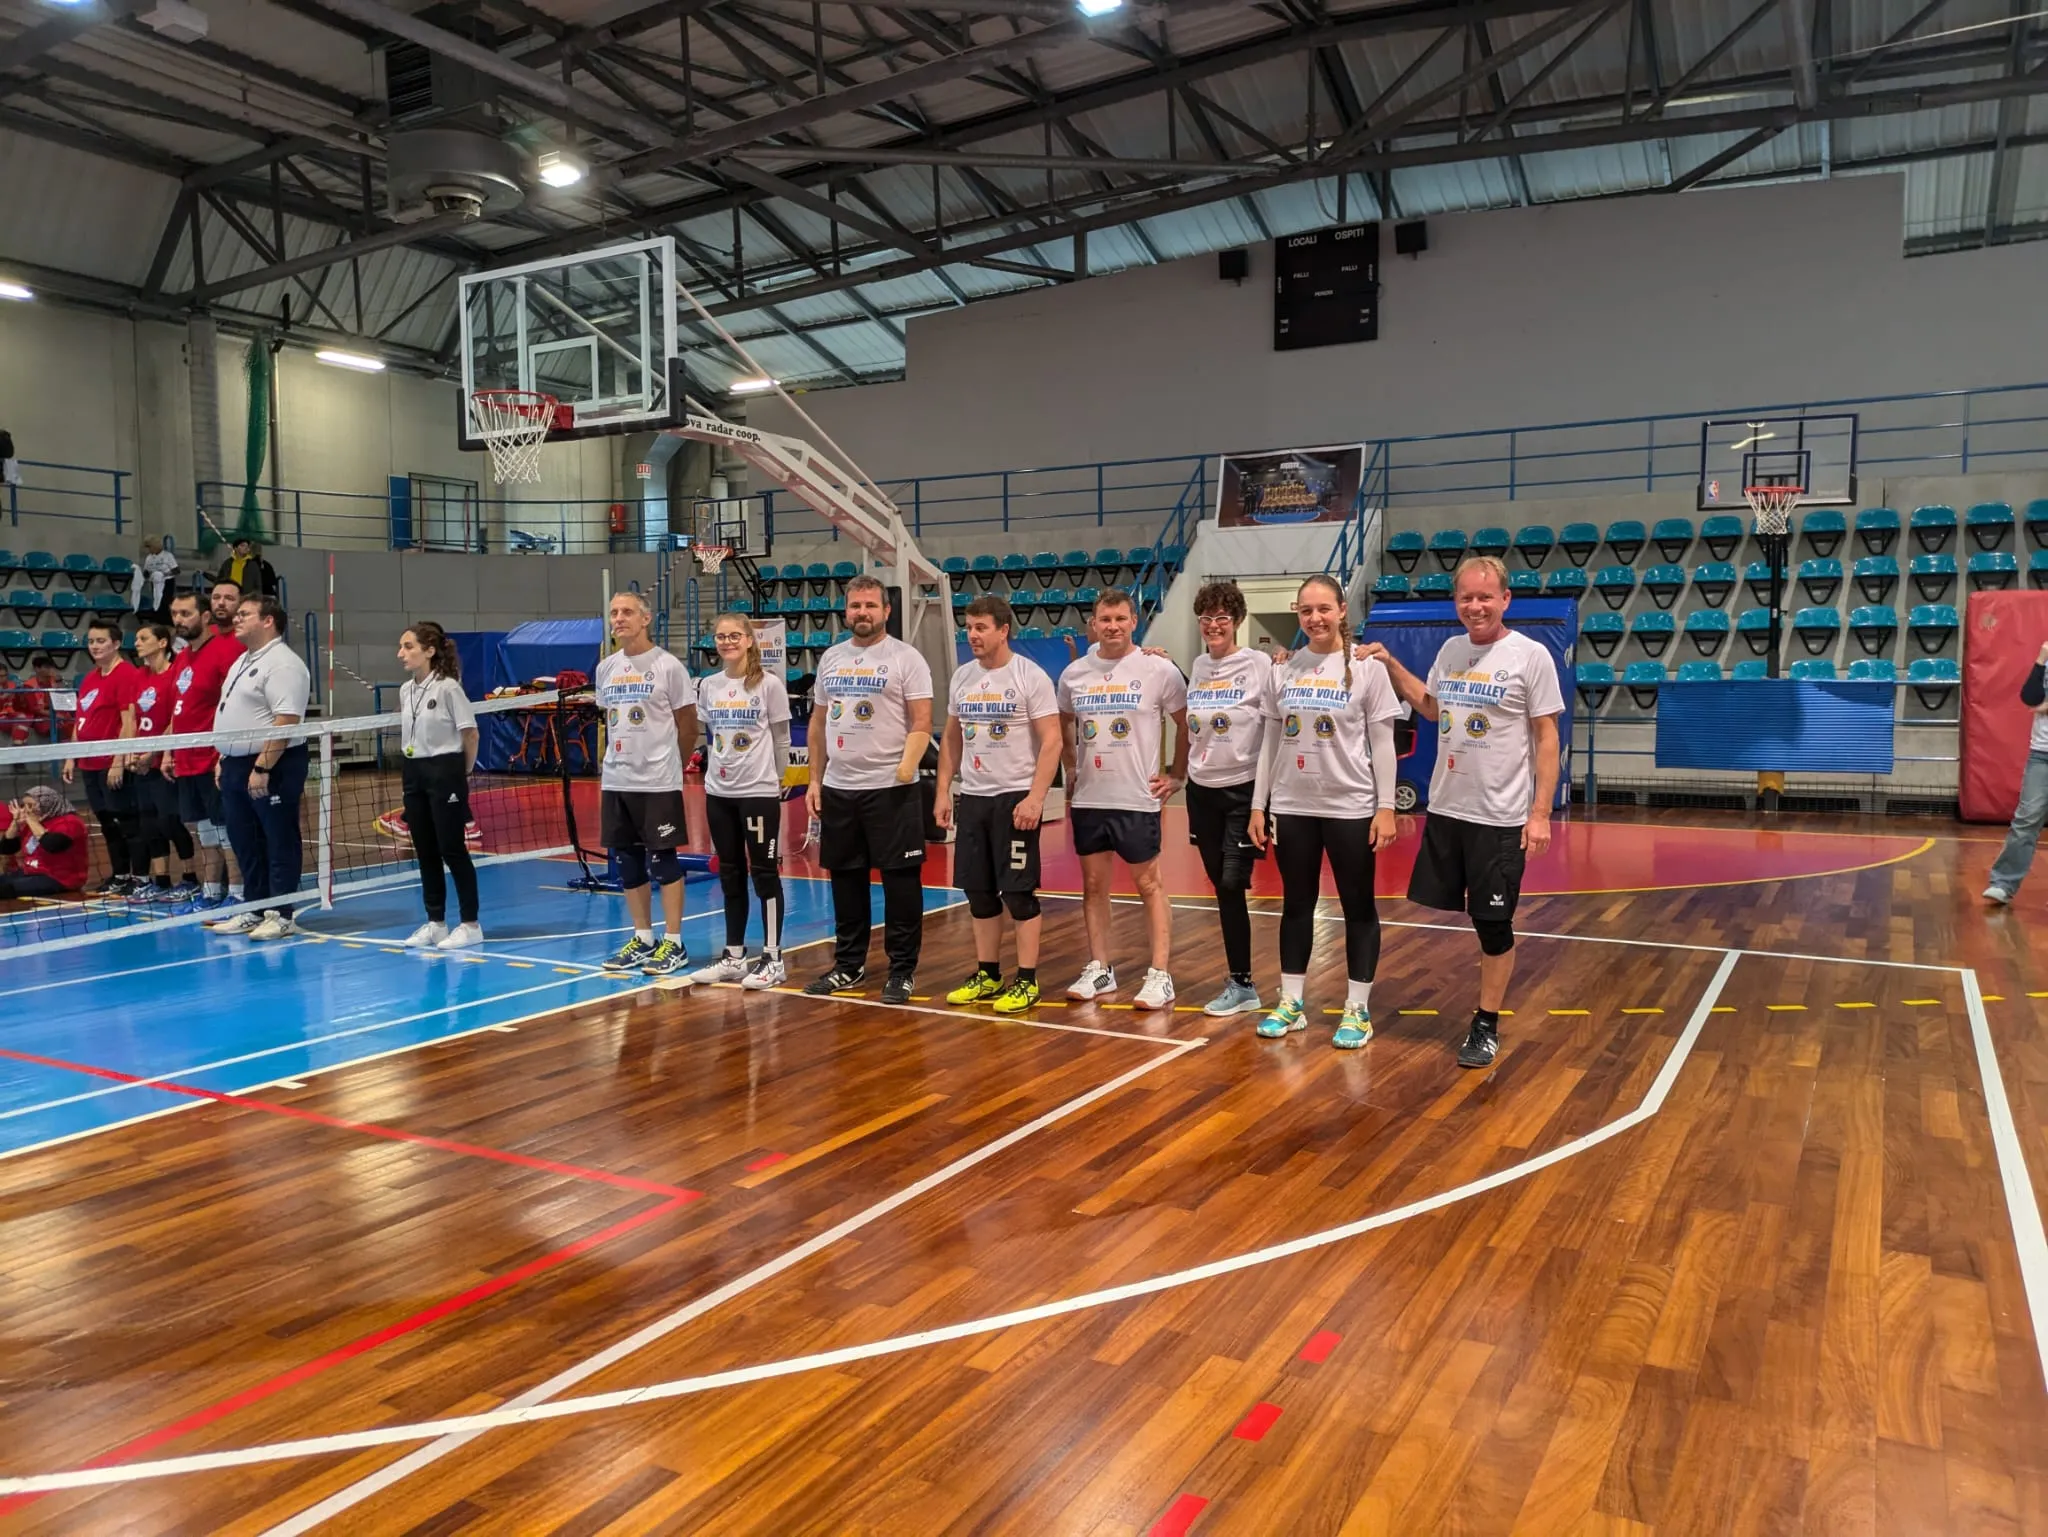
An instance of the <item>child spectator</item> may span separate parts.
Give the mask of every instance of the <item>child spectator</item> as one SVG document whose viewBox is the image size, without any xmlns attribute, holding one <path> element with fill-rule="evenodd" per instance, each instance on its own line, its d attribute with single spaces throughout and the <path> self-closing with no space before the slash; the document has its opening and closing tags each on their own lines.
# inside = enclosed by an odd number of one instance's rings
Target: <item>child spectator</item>
<svg viewBox="0 0 2048 1537">
<path fill-rule="evenodd" d="M 175 594 L 176 580 L 180 568 L 175 553 L 167 548 L 160 537 L 153 536 L 143 541 L 144 558 L 131 577 L 130 604 L 139 617 L 168 623 L 170 601 Z"/>
</svg>

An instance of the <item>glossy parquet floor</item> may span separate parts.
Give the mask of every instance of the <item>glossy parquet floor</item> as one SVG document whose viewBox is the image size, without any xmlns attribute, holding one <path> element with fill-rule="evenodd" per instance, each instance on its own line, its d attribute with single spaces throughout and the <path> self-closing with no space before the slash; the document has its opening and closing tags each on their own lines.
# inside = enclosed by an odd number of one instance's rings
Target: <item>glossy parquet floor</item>
<svg viewBox="0 0 2048 1537">
<path fill-rule="evenodd" d="M 1476 986 L 1471 934 L 1393 897 L 1368 1049 L 1334 1053 L 1327 1028 L 1269 1044 L 1241 1020 L 1050 1003 L 1022 1023 L 946 1009 L 938 998 L 972 954 L 964 909 L 929 914 L 919 1003 L 630 989 L 248 1094 L 202 1085 L 195 1108 L 0 1160 L 0 1476 L 116 1466 L 121 1483 L 18 1496 L 0 1507 L 4 1532 L 691 1533 L 2048 1533 L 2048 1414 L 2037 1331 L 2048 1124 L 2048 966 L 2031 941 L 2048 915 L 2048 880 L 2003 914 L 1977 904 L 1997 830 L 1668 814 L 1650 830 L 1666 849 L 1696 826 L 1707 888 L 1600 892 L 1600 847 L 1640 851 L 1645 829 L 1624 818 L 1573 827 L 1574 894 L 1530 897 L 1502 1058 L 1483 1075 L 1451 1062 Z M 1200 1004 L 1222 980 L 1214 920 L 1184 881 L 1174 965 L 1183 1005 Z M 1063 986 L 1084 952 L 1077 902 L 1048 901 L 1046 980 Z M 1775 879 L 1790 831 L 1806 846 L 1847 833 L 1859 855 Z M 1341 1002 L 1339 927 L 1323 926 L 1311 1003 Z M 1141 974 L 1141 912 L 1117 908 L 1119 959 Z M 1273 985 L 1276 902 L 1260 902 L 1261 983 Z"/>
</svg>

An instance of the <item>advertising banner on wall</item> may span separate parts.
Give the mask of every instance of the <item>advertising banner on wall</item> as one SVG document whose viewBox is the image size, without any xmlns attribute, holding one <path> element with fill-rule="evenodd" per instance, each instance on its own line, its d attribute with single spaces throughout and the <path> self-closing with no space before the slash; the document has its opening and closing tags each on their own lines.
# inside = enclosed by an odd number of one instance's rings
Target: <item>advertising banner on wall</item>
<svg viewBox="0 0 2048 1537">
<path fill-rule="evenodd" d="M 1261 527 L 1344 522 L 1354 510 L 1362 477 L 1364 451 L 1361 445 L 1323 447 L 1223 456 L 1219 469 L 1217 520 L 1222 527 Z"/>
</svg>

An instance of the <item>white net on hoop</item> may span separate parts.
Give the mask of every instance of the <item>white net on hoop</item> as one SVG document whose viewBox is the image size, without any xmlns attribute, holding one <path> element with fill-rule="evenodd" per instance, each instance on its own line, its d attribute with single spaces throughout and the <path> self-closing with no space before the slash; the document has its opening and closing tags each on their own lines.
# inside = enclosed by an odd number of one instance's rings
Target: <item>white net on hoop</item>
<svg viewBox="0 0 2048 1537">
<path fill-rule="evenodd" d="M 1790 511 L 1803 494 L 1804 488 L 1795 484 L 1782 484 L 1745 487 L 1745 495 L 1754 513 L 1756 534 L 1763 536 L 1785 535 L 1788 531 Z"/>
<path fill-rule="evenodd" d="M 474 391 L 470 401 L 470 418 L 473 435 L 483 441 L 490 454 L 494 474 L 501 483 L 532 483 L 541 480 L 541 452 L 556 415 L 557 399 L 544 393 L 504 388 Z"/>
<path fill-rule="evenodd" d="M 720 544 L 698 544 L 693 547 L 693 552 L 700 566 L 707 575 L 716 575 L 733 552 L 731 546 Z"/>
</svg>

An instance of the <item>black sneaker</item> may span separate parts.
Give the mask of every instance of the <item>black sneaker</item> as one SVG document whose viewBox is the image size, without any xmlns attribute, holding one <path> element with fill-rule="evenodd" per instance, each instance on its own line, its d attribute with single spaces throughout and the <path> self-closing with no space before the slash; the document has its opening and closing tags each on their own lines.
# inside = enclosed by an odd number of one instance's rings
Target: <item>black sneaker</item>
<svg viewBox="0 0 2048 1537">
<path fill-rule="evenodd" d="M 861 986 L 865 975 L 864 970 L 847 971 L 837 967 L 809 983 L 803 990 L 805 994 L 813 996 L 827 996 L 836 992 L 853 990 Z"/>
<path fill-rule="evenodd" d="M 1483 1068 L 1491 1066 L 1495 1060 L 1498 1049 L 1497 1027 L 1485 1023 L 1475 1016 L 1466 1039 L 1458 1052 L 1457 1059 L 1459 1066 L 1467 1068 Z"/>
<path fill-rule="evenodd" d="M 882 1002 L 888 1004 L 905 1004 L 910 1001 L 914 982 L 914 974 L 907 972 L 892 972 L 889 976 L 880 996 Z"/>
</svg>

